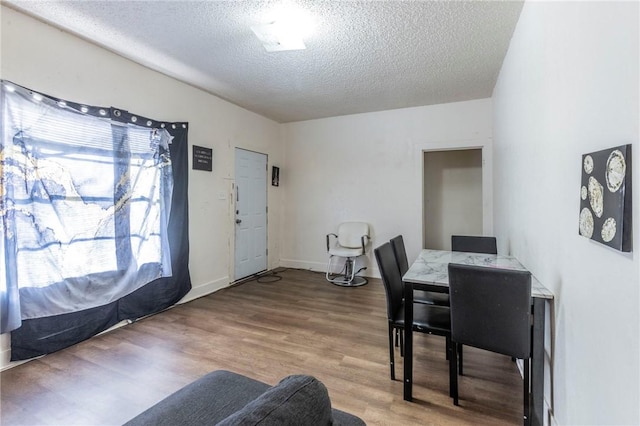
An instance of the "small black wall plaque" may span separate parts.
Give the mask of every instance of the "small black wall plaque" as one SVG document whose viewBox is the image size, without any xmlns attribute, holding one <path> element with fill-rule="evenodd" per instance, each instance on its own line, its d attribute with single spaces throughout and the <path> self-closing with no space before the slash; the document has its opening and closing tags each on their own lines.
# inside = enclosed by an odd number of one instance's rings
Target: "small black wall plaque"
<svg viewBox="0 0 640 426">
<path fill-rule="evenodd" d="M 272 186 L 279 186 L 279 167 L 275 166 L 272 166 Z"/>
<path fill-rule="evenodd" d="M 193 156 L 192 161 L 194 170 L 212 171 L 212 149 L 193 145 Z"/>
</svg>

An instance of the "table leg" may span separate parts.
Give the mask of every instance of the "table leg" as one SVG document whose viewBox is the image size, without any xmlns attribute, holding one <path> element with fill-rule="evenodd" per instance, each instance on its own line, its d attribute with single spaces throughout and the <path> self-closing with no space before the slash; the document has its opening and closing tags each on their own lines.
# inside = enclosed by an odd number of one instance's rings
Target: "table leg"
<svg viewBox="0 0 640 426">
<path fill-rule="evenodd" d="M 413 317 L 413 284 L 404 282 L 405 313 L 404 348 L 404 358 L 403 362 L 404 368 L 404 400 L 408 401 L 412 401 L 412 367 L 413 361 L 412 357 L 413 341 L 412 331 Z"/>
<path fill-rule="evenodd" d="M 529 424 L 532 426 L 540 426 L 544 425 L 543 417 L 544 407 L 544 368 L 545 356 L 544 347 L 545 325 L 545 299 L 541 298 L 533 298 L 533 337 L 532 348 L 531 371 L 531 418 Z"/>
</svg>

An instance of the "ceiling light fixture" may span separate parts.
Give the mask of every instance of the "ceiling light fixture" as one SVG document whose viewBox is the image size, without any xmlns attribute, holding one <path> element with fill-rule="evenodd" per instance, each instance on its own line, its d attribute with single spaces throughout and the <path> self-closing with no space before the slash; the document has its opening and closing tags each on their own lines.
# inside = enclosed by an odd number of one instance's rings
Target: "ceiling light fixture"
<svg viewBox="0 0 640 426">
<path fill-rule="evenodd" d="M 270 23 L 252 26 L 251 28 L 268 52 L 295 50 L 301 50 L 306 48 L 303 38 L 309 35 L 314 26 L 312 21 L 304 11 L 292 9 L 282 9 L 274 13 Z"/>
</svg>

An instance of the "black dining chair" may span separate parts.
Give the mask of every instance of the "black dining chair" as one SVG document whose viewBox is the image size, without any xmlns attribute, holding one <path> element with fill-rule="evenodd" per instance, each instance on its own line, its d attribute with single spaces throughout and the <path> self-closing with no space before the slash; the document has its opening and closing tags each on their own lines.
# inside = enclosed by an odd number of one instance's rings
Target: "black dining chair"
<svg viewBox="0 0 640 426">
<path fill-rule="evenodd" d="M 442 306 L 449 306 L 449 297 L 447 293 L 425 291 L 423 290 L 414 290 L 414 303 L 421 303 Z M 403 277 L 409 268 L 403 237 L 402 235 L 398 235 L 390 240 L 398 267 L 400 272 L 400 276 Z M 403 347 L 401 330 L 396 330 L 396 346 L 398 346 L 398 339 L 401 349 L 401 355 L 403 355 L 402 349 Z M 458 356 L 462 359 L 462 348 L 459 347 Z M 448 358 L 450 354 L 449 348 L 447 347 L 446 357 Z M 462 374 L 462 360 L 459 365 L 460 370 L 460 374 Z"/>
<path fill-rule="evenodd" d="M 404 241 L 402 235 L 398 235 L 390 240 L 390 241 L 400 273 L 401 277 L 405 275 L 409 268 Z M 431 292 L 420 290 L 414 290 L 414 303 L 422 303 L 443 306 L 449 306 L 449 296 L 445 293 Z"/>
<path fill-rule="evenodd" d="M 452 251 L 491 254 L 497 254 L 497 242 L 495 237 L 489 236 L 476 236 L 456 235 L 452 235 L 451 242 Z M 460 344 L 457 348 L 461 351 L 458 355 L 460 362 L 458 370 L 459 375 L 463 375 L 463 362 L 462 345 Z"/>
<path fill-rule="evenodd" d="M 524 383 L 523 387 L 524 415 L 524 425 L 529 424 L 530 414 L 530 395 L 529 390 L 532 329 L 531 322 L 531 272 L 464 265 L 451 263 L 448 265 L 451 312 L 452 354 L 451 359 L 456 362 L 456 347 L 458 343 L 502 354 L 524 360 Z M 454 378 L 452 392 L 455 406 L 459 404 L 457 373 L 453 368 Z"/>
<path fill-rule="evenodd" d="M 394 355 L 393 334 L 396 329 L 405 330 L 404 313 L 403 286 L 402 280 L 391 244 L 387 242 L 374 250 L 374 252 L 385 290 L 387 303 L 388 331 L 391 379 L 395 381 Z M 446 347 L 451 348 L 450 319 L 450 311 L 448 307 L 416 303 L 413 306 L 413 319 L 412 330 L 423 333 L 444 336 L 447 343 Z M 454 372 L 450 370 L 456 366 L 449 355 L 450 393 L 452 388 Z"/>
<path fill-rule="evenodd" d="M 495 237 L 481 236 L 474 236 L 452 235 L 451 242 L 452 251 L 481 253 L 488 254 L 497 254 L 497 243 Z"/>
</svg>

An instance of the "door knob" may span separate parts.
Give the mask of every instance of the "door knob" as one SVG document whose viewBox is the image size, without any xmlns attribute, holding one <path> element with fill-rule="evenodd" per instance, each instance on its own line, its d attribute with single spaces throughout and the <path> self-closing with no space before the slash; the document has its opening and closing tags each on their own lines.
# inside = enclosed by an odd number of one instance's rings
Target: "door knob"
<svg viewBox="0 0 640 426">
<path fill-rule="evenodd" d="M 243 221 L 241 219 L 236 219 L 236 224 L 239 224 Z"/>
</svg>

